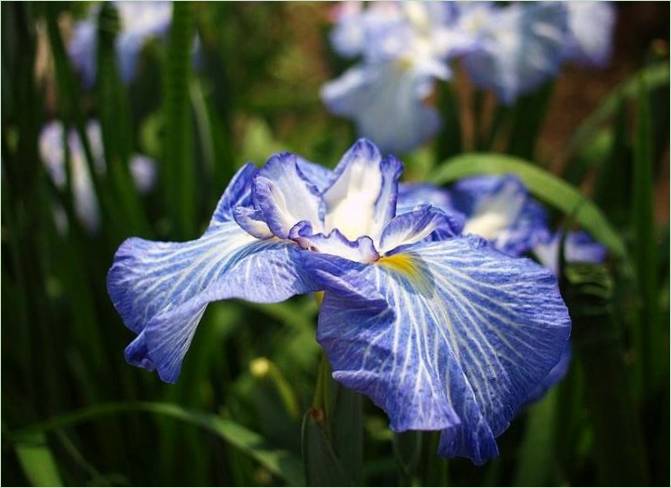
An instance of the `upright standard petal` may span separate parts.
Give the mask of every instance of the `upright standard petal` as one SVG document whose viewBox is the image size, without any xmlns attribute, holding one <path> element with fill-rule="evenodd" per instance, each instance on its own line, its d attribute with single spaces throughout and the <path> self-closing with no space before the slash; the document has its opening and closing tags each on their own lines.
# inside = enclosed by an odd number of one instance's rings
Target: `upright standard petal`
<svg viewBox="0 0 671 488">
<path fill-rule="evenodd" d="M 529 259 L 510 257 L 493 249 L 481 239 L 460 237 L 438 242 L 421 243 L 367 266 L 309 253 L 302 254 L 304 264 L 318 284 L 326 290 L 319 317 L 318 340 L 325 350 L 332 365 L 334 378 L 348 387 L 367 395 L 389 415 L 392 430 L 442 430 L 439 454 L 445 456 L 464 456 L 479 464 L 498 454 L 495 438 L 506 429 L 515 413 L 558 360 L 567 342 L 570 330 L 570 320 L 553 275 Z"/>
<path fill-rule="evenodd" d="M 391 155 L 383 159 L 377 147 L 368 140 L 362 139 L 354 144 L 343 157 L 336 168 L 333 184 L 322 194 L 325 205 L 325 230 L 330 231 L 336 228 L 351 241 L 363 236 L 369 236 L 377 243 L 385 225 L 395 215 L 398 184 L 403 165 Z"/>
<path fill-rule="evenodd" d="M 512 255 L 520 255 L 530 250 L 539 243 L 548 240 L 547 217 L 544 209 L 530 197 L 526 188 L 518 178 L 512 175 L 505 176 L 481 176 L 464 179 L 454 184 L 450 190 L 451 203 L 455 210 L 464 214 L 466 218 L 464 233 L 475 234 L 493 243 L 496 248 Z"/>
<path fill-rule="evenodd" d="M 383 150 L 396 154 L 410 151 L 435 134 L 440 126 L 440 119 L 436 109 L 427 105 L 424 101 L 433 85 L 435 74 L 412 69 L 412 65 L 402 62 L 391 61 L 379 63 L 360 65 L 351 68 L 338 78 L 322 86 L 321 96 L 328 109 L 334 114 L 353 119 L 356 123 L 359 134 L 372 140 Z"/>
<path fill-rule="evenodd" d="M 317 187 L 312 184 L 300 169 L 297 156 L 290 153 L 281 153 L 273 156 L 268 160 L 264 167 L 260 169 L 254 178 L 252 199 L 255 207 L 261 211 L 269 228 L 276 236 L 284 239 L 288 238 L 289 232 L 294 225 L 301 221 L 307 221 L 321 231 L 321 219 L 320 215 L 321 199 Z"/>
<path fill-rule="evenodd" d="M 309 161 L 297 155 L 297 164 L 300 171 L 307 180 L 316 187 L 319 193 L 323 193 L 331 184 L 334 177 L 333 171 L 321 165 Z"/>
</svg>

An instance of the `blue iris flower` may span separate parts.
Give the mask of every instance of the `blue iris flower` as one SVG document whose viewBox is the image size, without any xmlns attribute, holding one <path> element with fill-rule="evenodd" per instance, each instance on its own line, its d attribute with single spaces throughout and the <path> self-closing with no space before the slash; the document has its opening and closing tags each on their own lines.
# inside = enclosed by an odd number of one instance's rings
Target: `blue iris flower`
<svg viewBox="0 0 671 488">
<path fill-rule="evenodd" d="M 145 2 L 141 1 L 117 1 L 113 3 L 119 12 L 120 30 L 116 38 L 116 48 L 121 79 L 128 84 L 135 77 L 137 61 L 140 51 L 149 39 L 162 37 L 168 30 L 172 16 L 172 7 L 170 2 L 164 1 Z M 76 23 L 73 34 L 68 46 L 68 53 L 74 64 L 81 73 L 85 86 L 89 87 L 93 86 L 96 76 L 97 24 L 97 15 L 99 11 L 99 5 L 91 9 L 89 17 Z"/>
<path fill-rule="evenodd" d="M 461 15 L 465 16 L 460 23 L 473 37 L 473 46 L 463 57 L 463 63 L 473 83 L 480 88 L 493 90 L 502 103 L 511 104 L 521 95 L 530 91 L 556 75 L 560 67 L 568 30 L 567 10 L 562 2 L 523 2 L 505 7 L 494 7 L 484 8 L 466 7 Z"/>
<path fill-rule="evenodd" d="M 530 196 L 526 187 L 518 178 L 512 175 L 503 176 L 481 176 L 463 179 L 456 183 L 450 188 L 449 195 L 450 207 L 466 216 L 464 233 L 477 235 L 489 241 L 493 246 L 501 251 L 514 256 L 520 256 L 530 251 L 537 245 L 549 239 L 547 216 L 544 208 Z"/>
<path fill-rule="evenodd" d="M 321 94 L 325 104 L 332 113 L 355 120 L 360 135 L 374 139 L 384 151 L 404 152 L 412 149 L 436 133 L 440 126 L 440 119 L 436 110 L 424 101 L 432 92 L 436 80 L 447 80 L 450 76 L 450 70 L 446 62 L 450 54 L 449 31 L 446 27 L 446 20 L 452 15 L 449 5 L 441 3 L 402 2 L 398 3 L 375 3 L 364 11 L 357 2 L 340 6 L 340 19 L 332 35 L 332 40 L 337 51 L 347 56 L 360 55 L 364 59 L 338 78 L 325 84 Z"/>
<path fill-rule="evenodd" d="M 322 99 L 331 113 L 354 120 L 359 134 L 376 140 L 385 151 L 402 152 L 411 150 L 431 137 L 439 130 L 441 122 L 437 110 L 426 103 L 437 82 L 450 80 L 450 61 L 459 59 L 476 87 L 493 91 L 502 104 L 511 106 L 520 96 L 532 91 L 556 76 L 563 62 L 569 60 L 601 67 L 609 60 L 615 14 L 609 2 L 521 2 L 503 6 L 490 2 L 374 2 L 365 9 L 360 2 L 343 2 L 336 7 L 335 22 L 330 38 L 335 51 L 347 58 L 359 57 L 360 61 L 336 79 L 326 83 L 322 89 Z"/>
<path fill-rule="evenodd" d="M 182 243 L 128 239 L 119 247 L 108 275 L 108 292 L 125 325 L 137 335 L 124 352 L 129 363 L 157 372 L 162 380 L 175 383 L 198 323 L 210 302 L 234 297 L 257 302 L 279 302 L 298 294 L 325 291 L 318 320 L 317 339 L 329 358 L 335 381 L 366 395 L 389 415 L 391 430 L 441 430 L 439 455 L 467 457 L 479 465 L 499 453 L 495 439 L 507 428 L 511 419 L 560 358 L 570 335 L 570 320 L 553 274 L 533 261 L 504 254 L 479 237 L 462 235 L 463 217 L 417 201 L 418 186 L 398 190 L 402 164 L 392 156 L 383 157 L 375 145 L 362 138 L 348 150 L 332 173 L 291 153 L 274 154 L 261 169 L 246 163 L 227 187 L 202 238 Z M 402 201 L 413 194 L 414 202 Z"/>
<path fill-rule="evenodd" d="M 85 157 L 84 151 L 79 137 L 75 130 L 71 129 L 67 135 L 69 154 L 71 180 L 75 212 L 78 219 L 90 233 L 96 232 L 99 226 L 100 216 L 99 206 Z M 64 189 L 66 185 L 66 174 L 63 126 L 60 121 L 51 121 L 42 128 L 39 140 L 39 149 L 41 158 L 53 183 L 60 189 Z M 143 193 L 147 192 L 153 187 L 156 177 L 156 165 L 154 160 L 141 154 L 133 154 L 129 162 L 129 167 L 131 175 L 138 190 Z M 95 120 L 90 120 L 86 127 L 87 136 L 90 143 L 96 171 L 99 175 L 104 175 L 106 168 L 100 123 Z M 61 230 L 65 229 L 64 217 L 58 216 L 57 222 Z"/>
</svg>

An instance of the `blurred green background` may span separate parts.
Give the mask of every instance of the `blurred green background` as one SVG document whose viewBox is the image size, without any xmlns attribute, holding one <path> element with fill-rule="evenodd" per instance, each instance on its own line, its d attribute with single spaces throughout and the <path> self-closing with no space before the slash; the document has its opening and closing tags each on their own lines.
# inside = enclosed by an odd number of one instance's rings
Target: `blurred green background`
<svg viewBox="0 0 671 488">
<path fill-rule="evenodd" d="M 176 385 L 162 384 L 154 374 L 126 365 L 121 352 L 132 337 L 108 300 L 104 278 L 118 244 L 129 235 L 165 240 L 187 240 L 201 234 L 219 197 L 235 170 L 247 160 L 260 164 L 274 151 L 289 150 L 331 167 L 356 136 L 353 126 L 328 114 L 319 99 L 319 86 L 347 66 L 328 48 L 329 3 L 178 3 L 166 41 L 154 40 L 142 49 L 136 80 L 124 85 L 111 52 L 115 31 L 102 21 L 115 16 L 109 4 L 100 16 L 102 37 L 98 49 L 98 79 L 93 89 L 84 90 L 64 51 L 75 20 L 87 14 L 87 3 L 2 3 L 2 484 L 6 485 L 278 485 L 305 483 L 301 453 L 301 421 L 313 395 L 320 354 L 315 338 L 317 304 L 308 296 L 272 306 L 230 301 L 209 306 Z M 473 90 L 459 70 L 453 84 L 459 107 L 452 130 L 461 135 L 462 151 L 491 150 L 526 158 L 545 174 L 562 177 L 598 205 L 625 251 L 604 266 L 568 267 L 561 280 L 574 322 L 574 359 L 567 379 L 517 418 L 499 441 L 501 457 L 479 468 L 464 460 L 441 461 L 434 455 L 436 436 L 422 434 L 391 435 L 384 414 L 364 399 L 362 483 L 372 485 L 616 484 L 669 485 L 669 257 L 668 198 L 669 168 L 668 3 L 619 4 L 614 59 L 605 71 L 565 68 L 556 81 L 512 107 L 521 121 L 515 145 L 484 136 L 495 101 L 486 93 L 484 110 L 473 110 Z M 40 157 L 38 142 L 42 125 L 55 119 L 80 132 L 91 117 L 101 121 L 108 172 L 93 181 L 101 212 L 101 228 L 91 234 L 76 219 L 72 191 L 53 184 Z M 412 154 L 402 155 L 409 179 L 448 181 L 450 148 L 445 133 Z M 130 180 L 128 157 L 137 151 L 158 161 L 158 184 L 147 194 L 139 194 Z M 190 45 L 195 32 L 201 41 L 194 69 Z M 56 206 L 65 213 L 65 229 L 53 218 Z M 355 449 L 358 437 L 345 440 Z"/>
</svg>

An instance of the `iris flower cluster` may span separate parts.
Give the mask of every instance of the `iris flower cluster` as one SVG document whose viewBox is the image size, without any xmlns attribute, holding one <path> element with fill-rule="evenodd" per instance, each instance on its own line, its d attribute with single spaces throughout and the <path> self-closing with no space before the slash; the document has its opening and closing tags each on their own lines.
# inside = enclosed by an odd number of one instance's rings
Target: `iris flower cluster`
<svg viewBox="0 0 671 488">
<path fill-rule="evenodd" d="M 556 75 L 563 62 L 571 61 L 594 66 L 603 66 L 609 60 L 614 19 L 613 7 L 607 2 L 588 1 L 584 2 L 523 2 L 502 6 L 489 2 L 373 2 L 365 9 L 360 2 L 349 2 L 339 5 L 331 38 L 334 49 L 344 57 L 357 57 L 361 60 L 338 78 L 327 83 L 322 89 L 322 98 L 330 112 L 355 120 L 360 134 L 376 141 L 383 149 L 395 152 L 409 151 L 436 133 L 440 125 L 438 112 L 424 102 L 430 96 L 437 80 L 448 81 L 451 75 L 450 62 L 459 59 L 475 86 L 494 91 L 501 104 L 511 105 L 519 96 L 531 91 Z"/>
<path fill-rule="evenodd" d="M 39 149 L 42 160 L 53 183 L 60 189 L 64 189 L 67 181 L 66 154 L 64 146 L 67 140 L 67 149 L 75 212 L 77 217 L 87 230 L 92 233 L 98 230 L 100 219 L 100 210 L 90 174 L 86 162 L 84 150 L 79 137 L 74 129 L 69 130 L 66 140 L 62 123 L 55 120 L 45 125 L 41 132 L 39 140 Z M 156 177 L 156 165 L 154 160 L 141 154 L 132 154 L 129 164 L 129 168 L 135 184 L 138 190 L 143 193 L 149 191 L 154 184 Z M 86 130 L 94 161 L 94 167 L 97 173 L 104 174 L 106 169 L 100 124 L 95 120 L 91 120 L 87 123 Z M 60 229 L 64 230 L 65 222 L 62 217 L 62 213 L 56 213 L 56 221 Z"/>
<path fill-rule="evenodd" d="M 265 303 L 279 302 L 300 294 L 323 291 L 316 336 L 329 360 L 335 381 L 367 396 L 388 414 L 392 431 L 440 430 L 439 455 L 467 457 L 479 465 L 499 453 L 495 438 L 504 431 L 521 407 L 542 393 L 566 356 L 571 324 L 553 272 L 521 254 L 548 240 L 543 213 L 517 180 L 510 177 L 476 179 L 459 184 L 449 192 L 429 185 L 399 183 L 403 164 L 393 156 L 383 157 L 375 144 L 363 139 L 352 145 L 332 172 L 291 153 L 274 154 L 260 169 L 249 162 L 238 171 L 221 198 L 202 238 L 182 243 L 128 239 L 117 249 L 107 282 L 109 295 L 127 327 L 137 335 L 124 351 L 128 363 L 157 372 L 162 381 L 175 382 L 199 322 L 210 302 L 233 298 Z"/>
</svg>

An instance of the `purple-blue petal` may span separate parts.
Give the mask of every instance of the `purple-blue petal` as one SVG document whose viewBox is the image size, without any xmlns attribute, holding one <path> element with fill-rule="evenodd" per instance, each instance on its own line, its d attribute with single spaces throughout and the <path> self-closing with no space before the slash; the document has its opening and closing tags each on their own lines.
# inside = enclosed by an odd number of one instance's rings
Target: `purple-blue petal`
<svg viewBox="0 0 671 488">
<path fill-rule="evenodd" d="M 526 403 L 532 403 L 542 398 L 549 389 L 561 381 L 566 375 L 569 369 L 572 357 L 572 351 L 570 342 L 568 342 L 558 362 L 552 368 L 541 382 L 532 392 L 529 396 Z"/>
<path fill-rule="evenodd" d="M 232 220 L 233 218 L 233 211 L 235 207 L 249 203 L 251 196 L 252 185 L 253 179 L 258 170 L 252 163 L 245 163 L 235 174 L 220 199 L 216 207 L 211 220 L 210 227 L 214 224 Z"/>
<path fill-rule="evenodd" d="M 301 254 L 304 267 L 326 292 L 319 315 L 318 340 L 328 355 L 335 378 L 346 386 L 367 395 L 388 413 L 392 430 L 441 430 L 440 455 L 467 457 L 479 465 L 498 453 L 495 438 L 504 431 L 519 408 L 557 362 L 567 342 L 570 330 L 570 320 L 553 275 L 528 259 L 511 257 L 494 250 L 478 238 L 458 237 L 452 239 L 409 246 L 403 253 L 368 266 L 312 253 Z"/>
</svg>

